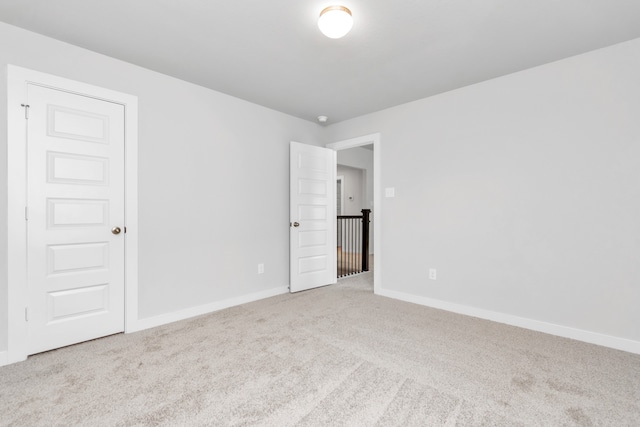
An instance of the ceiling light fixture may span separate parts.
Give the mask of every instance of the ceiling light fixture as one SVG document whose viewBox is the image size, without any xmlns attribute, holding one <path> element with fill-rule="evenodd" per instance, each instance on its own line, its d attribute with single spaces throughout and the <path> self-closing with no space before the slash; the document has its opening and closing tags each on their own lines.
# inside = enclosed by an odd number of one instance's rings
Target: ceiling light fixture
<svg viewBox="0 0 640 427">
<path fill-rule="evenodd" d="M 329 6 L 321 11 L 318 21 L 318 26 L 321 32 L 326 36 L 333 39 L 341 38 L 347 34 L 351 29 L 353 25 L 353 20 L 351 12 L 349 9 L 343 6 Z"/>
</svg>

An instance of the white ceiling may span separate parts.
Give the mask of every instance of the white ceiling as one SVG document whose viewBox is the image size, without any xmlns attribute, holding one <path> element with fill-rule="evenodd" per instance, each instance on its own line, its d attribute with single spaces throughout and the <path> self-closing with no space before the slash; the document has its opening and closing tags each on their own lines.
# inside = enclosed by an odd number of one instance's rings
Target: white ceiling
<svg viewBox="0 0 640 427">
<path fill-rule="evenodd" d="M 620 42 L 640 37 L 640 0 L 231 0 L 0 0 L 0 20 L 36 32 L 80 46 L 296 116 L 314 121 L 317 115 L 328 115 L 329 124 Z M 338 3 L 350 7 L 354 17 L 354 28 L 344 39 L 334 40 L 324 37 L 316 27 L 317 16 L 324 7 Z"/>
</svg>

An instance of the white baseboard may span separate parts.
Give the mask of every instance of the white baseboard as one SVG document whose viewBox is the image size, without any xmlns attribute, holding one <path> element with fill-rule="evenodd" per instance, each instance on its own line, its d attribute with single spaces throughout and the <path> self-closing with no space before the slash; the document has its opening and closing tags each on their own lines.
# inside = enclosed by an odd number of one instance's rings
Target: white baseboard
<svg viewBox="0 0 640 427">
<path fill-rule="evenodd" d="M 133 323 L 132 327 L 128 328 L 125 332 L 130 333 L 139 331 L 186 319 L 231 307 L 287 293 L 290 291 L 287 286 L 274 288 L 268 290 L 210 303 L 175 312 L 138 320 Z"/>
<path fill-rule="evenodd" d="M 4 366 L 8 364 L 8 352 L 6 351 L 0 351 L 0 366 Z"/>
<path fill-rule="evenodd" d="M 465 315 L 480 318 L 527 329 L 607 347 L 632 353 L 640 354 L 640 342 L 636 341 L 554 324 L 520 317 L 516 316 L 438 300 L 384 289 L 380 289 L 377 294 L 382 296 Z"/>
</svg>

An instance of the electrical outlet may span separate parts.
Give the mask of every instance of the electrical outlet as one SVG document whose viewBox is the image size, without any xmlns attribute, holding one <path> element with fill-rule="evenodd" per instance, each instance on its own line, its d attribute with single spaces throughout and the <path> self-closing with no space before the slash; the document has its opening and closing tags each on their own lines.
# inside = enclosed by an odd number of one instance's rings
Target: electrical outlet
<svg viewBox="0 0 640 427">
<path fill-rule="evenodd" d="M 436 280 L 436 273 L 437 273 L 435 268 L 430 268 L 429 271 L 429 279 L 432 280 Z"/>
<path fill-rule="evenodd" d="M 264 272 L 264 265 L 265 264 L 261 263 L 259 264 L 258 265 L 258 274 L 263 274 Z"/>
</svg>

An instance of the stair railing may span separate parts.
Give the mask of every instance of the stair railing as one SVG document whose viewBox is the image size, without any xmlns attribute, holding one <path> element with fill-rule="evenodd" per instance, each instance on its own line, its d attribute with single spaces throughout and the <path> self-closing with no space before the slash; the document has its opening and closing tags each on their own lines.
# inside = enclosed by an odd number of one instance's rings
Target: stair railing
<svg viewBox="0 0 640 427">
<path fill-rule="evenodd" d="M 337 216 L 337 241 L 338 245 L 337 252 L 337 277 L 343 277 L 364 272 L 369 271 L 369 230 L 371 209 L 362 209 L 362 215 L 343 215 Z"/>
</svg>

